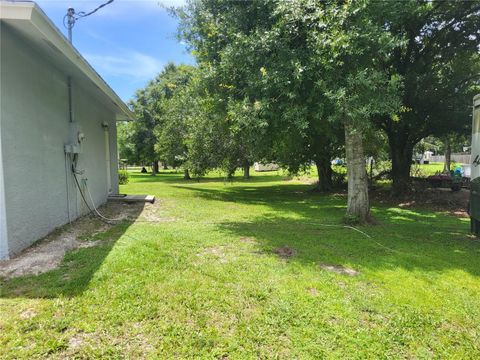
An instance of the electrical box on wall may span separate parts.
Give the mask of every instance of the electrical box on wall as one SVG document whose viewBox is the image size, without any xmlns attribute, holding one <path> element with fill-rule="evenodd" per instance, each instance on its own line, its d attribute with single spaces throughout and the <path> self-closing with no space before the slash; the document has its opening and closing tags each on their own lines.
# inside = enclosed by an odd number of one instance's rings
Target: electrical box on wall
<svg viewBox="0 0 480 360">
<path fill-rule="evenodd" d="M 82 142 L 84 141 L 85 137 L 85 136 L 81 128 L 80 124 L 71 121 L 70 126 L 69 143 L 65 145 L 64 150 L 65 148 L 65 153 L 67 153 L 78 154 L 82 152 Z"/>
</svg>

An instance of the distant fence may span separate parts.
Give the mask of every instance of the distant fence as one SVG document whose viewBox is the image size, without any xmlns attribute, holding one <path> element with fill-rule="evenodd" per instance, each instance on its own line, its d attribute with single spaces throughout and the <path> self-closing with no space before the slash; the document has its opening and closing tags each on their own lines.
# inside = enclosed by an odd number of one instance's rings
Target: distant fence
<svg viewBox="0 0 480 360">
<path fill-rule="evenodd" d="M 457 163 L 466 164 L 470 164 L 470 161 L 471 155 L 453 154 L 451 156 L 451 161 L 453 161 Z M 428 160 L 431 162 L 435 162 L 444 163 L 445 161 L 445 156 L 443 155 L 437 155 L 433 156 L 434 155 L 430 156 Z"/>
</svg>

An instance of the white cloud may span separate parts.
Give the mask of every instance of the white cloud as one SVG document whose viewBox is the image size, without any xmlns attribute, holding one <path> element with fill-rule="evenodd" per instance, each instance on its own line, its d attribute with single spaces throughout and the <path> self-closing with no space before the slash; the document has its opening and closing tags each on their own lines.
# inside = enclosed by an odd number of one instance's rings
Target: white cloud
<svg viewBox="0 0 480 360">
<path fill-rule="evenodd" d="M 163 68 L 164 64 L 160 61 L 148 55 L 131 50 L 117 51 L 117 55 L 111 55 L 87 53 L 83 55 L 92 66 L 104 77 L 112 76 L 119 77 L 126 76 L 139 81 L 145 81 L 154 77 Z"/>
</svg>

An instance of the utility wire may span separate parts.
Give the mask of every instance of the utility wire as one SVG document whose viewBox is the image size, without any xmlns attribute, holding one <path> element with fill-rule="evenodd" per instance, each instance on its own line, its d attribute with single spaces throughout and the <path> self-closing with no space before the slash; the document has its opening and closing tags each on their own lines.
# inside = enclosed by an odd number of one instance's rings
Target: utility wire
<svg viewBox="0 0 480 360">
<path fill-rule="evenodd" d="M 63 23 L 64 27 L 71 31 L 75 24 L 75 23 L 78 19 L 83 18 L 89 16 L 93 14 L 102 8 L 112 3 L 113 3 L 114 0 L 108 0 L 108 1 L 100 5 L 92 11 L 88 12 L 80 11 L 82 12 L 75 13 L 75 11 L 73 8 L 69 8 L 63 19 Z"/>
<path fill-rule="evenodd" d="M 107 221 L 114 222 L 120 222 L 124 220 L 123 218 L 117 218 L 115 219 L 109 218 L 101 214 L 96 207 L 93 198 L 89 189 L 89 188 L 87 183 L 85 187 L 86 189 L 88 194 L 91 201 L 91 203 L 96 214 L 101 218 Z"/>
<path fill-rule="evenodd" d="M 90 15 L 91 15 L 96 12 L 100 9 L 108 5 L 114 1 L 115 0 L 110 0 L 100 5 L 96 8 L 88 13 L 82 12 L 77 13 L 77 19 L 81 17 L 86 17 Z"/>
<path fill-rule="evenodd" d="M 88 188 L 88 185 L 86 185 L 86 188 L 91 200 L 93 208 L 90 206 L 80 185 L 77 176 L 77 172 L 74 165 L 72 163 L 72 171 L 77 187 L 84 202 L 90 212 L 91 213 L 95 216 L 99 218 L 99 220 L 105 223 L 110 225 L 114 225 L 117 222 L 123 221 L 125 219 L 111 219 L 104 216 L 99 212 L 95 206 L 92 196 Z"/>
</svg>

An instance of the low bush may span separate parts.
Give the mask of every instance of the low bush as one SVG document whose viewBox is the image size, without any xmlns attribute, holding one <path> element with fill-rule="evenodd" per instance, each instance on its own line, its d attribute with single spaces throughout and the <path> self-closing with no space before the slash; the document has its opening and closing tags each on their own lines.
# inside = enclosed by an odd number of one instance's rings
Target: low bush
<svg viewBox="0 0 480 360">
<path fill-rule="evenodd" d="M 118 172 L 119 184 L 122 185 L 128 184 L 129 180 L 129 175 L 127 171 L 125 170 L 121 170 Z"/>
</svg>

